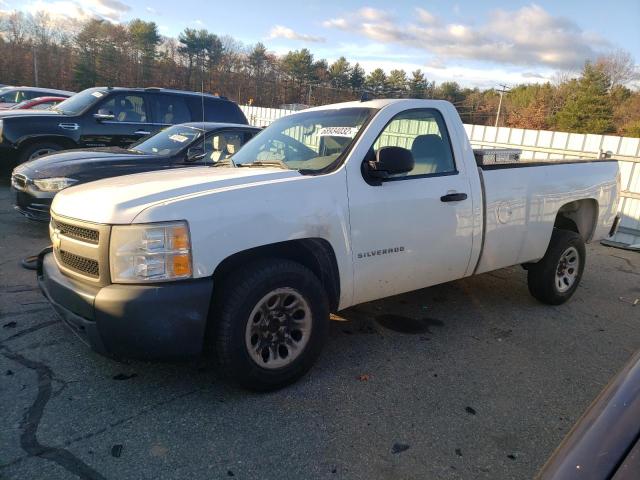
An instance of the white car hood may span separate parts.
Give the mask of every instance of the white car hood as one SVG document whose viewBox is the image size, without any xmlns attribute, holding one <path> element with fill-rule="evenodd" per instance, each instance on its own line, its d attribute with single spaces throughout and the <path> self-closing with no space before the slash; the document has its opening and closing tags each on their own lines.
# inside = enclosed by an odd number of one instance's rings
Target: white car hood
<svg viewBox="0 0 640 480">
<path fill-rule="evenodd" d="M 297 171 L 262 167 L 247 168 L 207 167 L 188 167 L 116 177 L 83 184 L 63 190 L 56 195 L 52 204 L 52 212 L 57 215 L 95 223 L 114 224 L 130 224 L 140 212 L 153 205 L 182 197 L 214 192 L 221 189 L 247 187 L 252 184 L 277 181 L 301 176 Z"/>
</svg>

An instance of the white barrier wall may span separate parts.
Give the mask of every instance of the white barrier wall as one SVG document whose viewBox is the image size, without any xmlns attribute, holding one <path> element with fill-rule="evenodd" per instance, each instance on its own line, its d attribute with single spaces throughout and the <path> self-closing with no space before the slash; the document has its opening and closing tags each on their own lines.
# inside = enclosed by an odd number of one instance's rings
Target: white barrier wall
<svg viewBox="0 0 640 480">
<path fill-rule="evenodd" d="M 486 147 L 513 148 L 522 149 L 522 161 L 558 161 L 575 158 L 598 158 L 602 152 L 611 152 L 612 157 L 619 161 L 621 176 L 621 196 L 619 210 L 622 216 L 619 231 L 613 241 L 626 245 L 640 245 L 640 139 L 605 135 L 581 134 L 549 131 L 475 125 L 466 124 L 465 128 L 472 145 L 477 148 Z M 266 126 L 281 117 L 295 112 L 290 110 L 249 106 L 241 106 L 250 124 L 258 126 Z"/>
</svg>

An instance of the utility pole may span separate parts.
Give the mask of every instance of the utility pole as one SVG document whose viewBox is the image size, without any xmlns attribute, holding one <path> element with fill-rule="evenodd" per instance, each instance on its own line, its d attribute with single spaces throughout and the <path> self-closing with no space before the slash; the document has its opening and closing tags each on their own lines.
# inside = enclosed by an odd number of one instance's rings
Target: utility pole
<svg viewBox="0 0 640 480">
<path fill-rule="evenodd" d="M 497 92 L 501 95 L 500 96 L 497 114 L 496 116 L 495 127 L 498 127 L 501 110 L 501 109 L 503 98 L 504 93 L 508 92 L 509 90 L 506 85 L 503 84 L 499 86 L 502 88 Z"/>
<path fill-rule="evenodd" d="M 38 75 L 37 55 L 35 43 L 34 42 L 33 49 L 33 54 L 34 74 L 34 86 L 37 87 L 39 86 Z"/>
</svg>

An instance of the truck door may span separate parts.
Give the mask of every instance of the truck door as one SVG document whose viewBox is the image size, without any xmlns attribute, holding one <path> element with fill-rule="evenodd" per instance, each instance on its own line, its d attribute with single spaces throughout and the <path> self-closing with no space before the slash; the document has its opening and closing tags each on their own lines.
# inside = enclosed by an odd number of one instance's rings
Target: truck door
<svg viewBox="0 0 640 480">
<path fill-rule="evenodd" d="M 442 116 L 437 109 L 417 109 L 402 112 L 393 117 L 372 145 L 367 159 L 372 158 L 381 147 L 398 146 L 410 150 L 415 161 L 414 169 L 407 173 L 394 175 L 377 185 L 367 183 L 361 169 L 353 168 L 348 170 L 349 205 L 354 267 L 354 304 L 417 289 L 464 277 L 472 251 L 473 213 L 469 179 L 463 165 L 456 164 L 451 146 L 449 134 Z"/>
<path fill-rule="evenodd" d="M 156 128 L 151 120 L 147 95 L 143 93 L 126 93 L 114 93 L 97 105 L 86 114 L 82 125 L 81 142 L 82 146 L 89 147 L 114 146 L 125 147 L 145 136 L 149 135 Z M 104 118 L 96 118 L 95 114 L 108 116 Z"/>
</svg>

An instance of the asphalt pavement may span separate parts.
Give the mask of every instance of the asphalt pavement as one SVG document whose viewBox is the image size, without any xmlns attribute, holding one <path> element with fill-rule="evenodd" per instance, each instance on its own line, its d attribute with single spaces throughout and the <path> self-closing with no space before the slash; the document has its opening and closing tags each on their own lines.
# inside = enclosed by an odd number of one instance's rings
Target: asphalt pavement
<svg viewBox="0 0 640 480">
<path fill-rule="evenodd" d="M 519 479 L 532 478 L 591 401 L 640 345 L 640 304 L 632 305 L 640 295 L 640 254 L 596 245 L 589 246 L 587 265 L 582 284 L 571 302 L 556 308 L 539 304 L 527 293 L 525 270 L 514 267 L 358 306 L 340 313 L 331 323 L 330 339 L 317 365 L 299 383 L 275 393 L 255 394 L 236 389 L 223 382 L 214 362 L 207 359 L 165 363 L 109 360 L 92 352 L 61 323 L 38 290 L 34 272 L 20 268 L 20 259 L 48 245 L 46 225 L 28 221 L 12 210 L 7 180 L 3 178 L 0 183 L 0 479 L 229 479 Z"/>
</svg>

